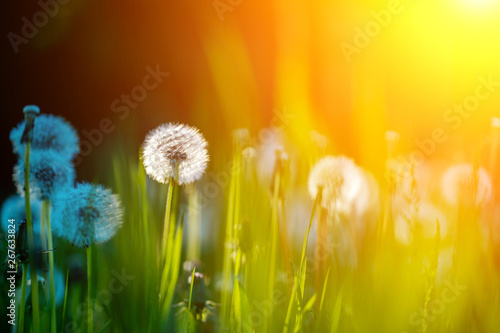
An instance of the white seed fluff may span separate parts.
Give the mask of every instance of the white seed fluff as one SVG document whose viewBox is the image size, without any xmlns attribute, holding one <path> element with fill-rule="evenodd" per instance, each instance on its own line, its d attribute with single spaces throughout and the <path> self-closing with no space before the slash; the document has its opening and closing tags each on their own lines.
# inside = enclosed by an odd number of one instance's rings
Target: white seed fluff
<svg viewBox="0 0 500 333">
<path fill-rule="evenodd" d="M 353 204 L 360 193 L 360 191 L 364 186 L 364 174 L 362 169 L 357 166 L 353 160 L 343 156 L 327 156 L 317 162 L 314 166 L 310 173 L 308 185 L 310 195 L 313 200 L 316 198 L 319 186 L 323 188 L 321 206 L 331 212 L 344 213 L 350 215 Z"/>
<path fill-rule="evenodd" d="M 484 168 L 479 168 L 477 171 L 477 180 L 473 180 L 474 170 L 472 165 L 464 163 L 465 164 L 458 164 L 451 167 L 444 173 L 441 179 L 441 189 L 444 197 L 448 203 L 454 206 L 458 206 L 461 204 L 468 206 L 480 206 L 489 202 L 492 195 L 492 182 L 487 172 Z M 475 201 L 473 198 L 475 195 Z"/>
<path fill-rule="evenodd" d="M 142 157 L 144 166 L 147 174 L 153 179 L 161 183 L 167 183 L 172 179 L 179 185 L 191 183 L 201 178 L 206 169 L 209 158 L 207 150 L 207 143 L 203 136 L 196 128 L 181 124 L 168 123 L 164 124 L 153 130 L 147 135 L 144 143 Z"/>
<path fill-rule="evenodd" d="M 113 237 L 122 224 L 123 216 L 123 210 L 119 198 L 109 190 L 100 185 L 94 185 L 86 183 L 82 183 L 67 191 L 61 192 L 57 195 L 53 201 L 53 232 L 66 239 L 76 246 L 81 247 L 87 247 L 94 243 L 99 244 L 107 241 Z"/>
<path fill-rule="evenodd" d="M 61 117 L 48 114 L 43 114 L 36 117 L 34 121 L 33 135 L 33 139 L 30 146 L 34 150 L 52 150 L 57 152 L 69 160 L 79 153 L 79 139 L 76 131 L 71 124 Z M 25 144 L 21 144 L 21 138 L 27 122 L 23 121 L 17 127 L 13 128 L 10 134 L 10 139 L 12 143 L 14 152 L 21 156 L 24 154 Z"/>
<path fill-rule="evenodd" d="M 18 195 L 11 195 L 3 202 L 0 216 L 1 216 L 1 223 L 3 231 L 7 234 L 8 230 L 9 220 L 13 219 L 15 220 L 16 230 L 18 230 L 18 227 L 22 220 L 26 220 L 25 198 L 21 197 Z M 35 198 L 31 198 L 31 209 L 33 225 L 35 234 L 39 234 L 40 232 L 41 202 Z"/>
<path fill-rule="evenodd" d="M 50 199 L 59 191 L 67 188 L 73 186 L 75 178 L 75 172 L 73 164 L 63 156 L 52 150 L 32 150 L 30 158 L 30 189 L 31 195 L 40 200 Z M 18 162 L 14 169 L 13 178 L 19 194 L 25 195 L 24 184 L 25 162 L 24 158 L 19 158 Z"/>
</svg>

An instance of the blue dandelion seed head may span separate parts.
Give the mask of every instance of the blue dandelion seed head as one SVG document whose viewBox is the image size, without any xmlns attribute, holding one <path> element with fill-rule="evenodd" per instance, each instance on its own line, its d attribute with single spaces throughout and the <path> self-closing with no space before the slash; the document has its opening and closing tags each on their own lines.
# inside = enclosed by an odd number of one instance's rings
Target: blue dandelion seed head
<svg viewBox="0 0 500 333">
<path fill-rule="evenodd" d="M 43 200 L 50 199 L 58 192 L 74 185 L 75 177 L 74 165 L 63 156 L 52 150 L 41 150 L 37 151 L 32 151 L 30 158 L 30 193 L 37 199 Z M 25 191 L 24 186 L 24 175 L 25 169 L 24 165 L 25 161 L 24 158 L 20 158 L 17 164 L 14 168 L 13 178 L 19 194 L 23 196 Z"/>
<path fill-rule="evenodd" d="M 53 229 L 54 233 L 66 239 L 74 245 L 80 247 L 87 247 L 94 243 L 98 244 L 110 240 L 121 226 L 123 218 L 123 210 L 118 196 L 102 186 L 85 183 L 81 183 L 67 191 L 58 193 L 53 202 Z"/>
<path fill-rule="evenodd" d="M 43 114 L 36 117 L 34 121 L 33 138 L 31 142 L 31 146 L 33 150 L 52 150 L 57 152 L 62 155 L 67 159 L 71 159 L 78 154 L 80 150 L 79 145 L 79 138 L 76 131 L 71 124 L 61 117 L 48 114 Z M 25 149 L 25 144 L 20 143 L 26 124 L 24 120 L 10 132 L 10 139 L 13 145 L 13 149 L 16 154 L 23 156 Z"/>
<path fill-rule="evenodd" d="M 64 299 L 65 289 L 65 276 L 61 270 L 56 267 L 54 269 L 55 300 L 56 305 L 61 305 Z M 37 278 L 39 286 L 45 289 L 49 292 L 50 280 L 50 276 L 47 271 L 47 280 L 44 279 L 43 275 L 43 271 L 39 269 L 37 273 Z M 26 301 L 30 295 L 31 289 L 31 285 L 30 272 L 31 271 L 27 270 L 27 280 Z M 20 304 L 21 296 L 21 288 L 19 287 L 16 291 L 16 301 Z"/>
<path fill-rule="evenodd" d="M 18 226 L 22 220 L 26 220 L 25 199 L 17 195 L 12 195 L 5 200 L 2 205 L 1 214 L 1 223 L 3 232 L 8 232 L 9 219 L 15 219 L 16 231 L 18 230 Z M 33 225 L 35 233 L 40 234 L 40 229 L 41 202 L 33 198 L 30 199 Z"/>
</svg>

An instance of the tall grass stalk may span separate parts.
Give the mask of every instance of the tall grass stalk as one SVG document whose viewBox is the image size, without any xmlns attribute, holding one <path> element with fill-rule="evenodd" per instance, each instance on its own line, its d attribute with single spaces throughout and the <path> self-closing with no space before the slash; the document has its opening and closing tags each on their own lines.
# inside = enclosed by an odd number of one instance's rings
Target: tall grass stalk
<svg viewBox="0 0 500 333">
<path fill-rule="evenodd" d="M 196 188 L 195 184 L 190 184 L 191 190 L 189 194 L 188 203 L 188 240 L 187 259 L 200 259 L 201 250 L 200 246 L 201 238 L 200 239 L 201 228 L 200 209 L 198 205 L 199 195 L 198 191 Z"/>
<path fill-rule="evenodd" d="M 319 188 L 312 210 L 310 220 L 305 232 L 299 268 L 297 272 L 294 272 L 294 282 L 290 299 L 284 323 L 283 329 L 283 333 L 287 333 L 291 327 L 291 324 L 293 315 L 296 311 L 293 306 L 297 304 L 297 299 L 302 299 L 304 294 L 306 279 L 307 268 L 306 266 L 307 256 L 308 242 L 310 233 L 316 212 L 322 200 L 322 195 L 323 189 Z"/>
<path fill-rule="evenodd" d="M 23 333 L 24 331 L 25 312 L 26 306 L 26 294 L 27 280 L 28 264 L 24 263 L 23 262 L 21 289 L 21 301 L 19 315 L 18 328 L 17 332 L 19 333 Z"/>
<path fill-rule="evenodd" d="M 271 248 L 269 260 L 269 271 L 267 297 L 268 300 L 272 300 L 274 291 L 276 271 L 277 261 L 277 251 L 279 240 L 279 236 L 278 199 L 280 188 L 280 181 L 281 177 L 280 172 L 277 172 L 274 180 L 271 217 Z M 264 332 L 268 332 L 272 325 L 272 316 L 265 316 L 264 328 Z"/>
<path fill-rule="evenodd" d="M 232 252 L 237 241 L 235 232 L 234 231 L 235 222 L 237 218 L 236 212 L 240 210 L 237 206 L 240 201 L 236 199 L 239 195 L 239 182 L 241 167 L 241 152 L 235 148 L 233 155 L 233 160 L 230 184 L 228 203 L 225 232 L 223 256 L 223 288 L 221 294 L 221 323 L 222 327 L 228 327 L 231 305 L 231 296 L 228 289 L 230 282 L 232 269 L 231 258 Z"/>
<path fill-rule="evenodd" d="M 38 288 L 36 260 L 35 246 L 32 216 L 31 212 L 30 193 L 30 159 L 31 143 L 28 139 L 26 143 L 25 154 L 24 177 L 25 203 L 27 226 L 28 241 L 30 270 L 31 286 L 32 309 L 33 319 L 33 332 L 38 333 L 40 329 L 39 295 Z"/>
<path fill-rule="evenodd" d="M 92 285 L 92 278 L 93 274 L 92 265 L 92 249 L 93 245 L 92 244 L 87 247 L 86 251 L 87 259 L 87 294 L 88 308 L 88 312 L 87 333 L 93 333 L 94 308 L 92 298 L 92 292 L 93 294 Z"/>
<path fill-rule="evenodd" d="M 47 251 L 49 259 L 49 286 L 50 302 L 49 300 L 51 319 L 51 333 L 56 333 L 57 329 L 56 312 L 55 288 L 54 273 L 54 249 L 53 244 L 51 224 L 50 211 L 50 200 L 44 200 L 42 206 L 43 210 L 42 214 L 45 214 L 45 218 L 47 230 L 47 236 L 48 246 Z"/>
</svg>

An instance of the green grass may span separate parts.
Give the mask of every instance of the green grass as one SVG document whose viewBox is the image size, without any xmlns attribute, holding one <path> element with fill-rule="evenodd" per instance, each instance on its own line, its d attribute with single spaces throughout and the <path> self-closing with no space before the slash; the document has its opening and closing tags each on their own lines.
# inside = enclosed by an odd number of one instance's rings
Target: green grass
<svg viewBox="0 0 500 333">
<path fill-rule="evenodd" d="M 319 198 L 305 203 L 310 209 L 310 219 L 298 221 L 301 244 L 297 244 L 282 231 L 291 226 L 284 223 L 296 218 L 294 207 L 290 207 L 290 197 L 305 189 L 307 171 L 303 172 L 301 178 L 284 186 L 288 174 L 277 168 L 272 185 L 259 181 L 251 164 L 243 163 L 240 149 L 234 148 L 229 185 L 221 188 L 221 196 L 209 201 L 208 207 L 193 201 L 183 187 L 166 186 L 149 181 L 136 154 L 116 152 L 102 182 L 110 186 L 120 197 L 126 211 L 123 227 L 111 242 L 93 247 L 88 253 L 88 268 L 84 251 L 56 238 L 53 264 L 67 274 L 64 301 L 56 308 L 57 332 L 74 332 L 87 330 L 91 332 L 319 332 L 495 332 L 500 326 L 500 280 L 499 267 L 492 248 L 484 249 L 482 242 L 466 237 L 477 232 L 480 218 L 475 212 L 448 210 L 447 217 L 461 222 L 468 229 L 459 231 L 459 237 L 443 240 L 438 235 L 430 242 L 415 236 L 412 246 L 403 246 L 395 241 L 392 233 L 394 222 L 388 208 L 380 215 L 377 231 L 363 242 L 363 246 L 370 250 L 363 251 L 358 266 L 353 269 L 336 265 L 333 257 L 319 262 L 315 257 L 315 247 L 310 238 L 320 215 Z M 209 216 L 201 223 L 213 223 L 207 229 L 213 242 L 200 244 L 199 259 L 203 264 L 195 270 L 204 274 L 207 285 L 206 294 L 207 307 L 202 315 L 197 315 L 193 289 L 194 271 L 184 272 L 181 264 L 188 259 L 189 227 L 189 209 L 199 209 L 198 214 Z M 33 322 L 31 300 L 27 303 L 24 331 L 49 331 L 51 319 L 49 303 L 40 302 L 40 323 Z M 438 261 L 442 250 L 453 245 L 456 250 L 451 269 L 443 276 L 438 276 Z M 381 180 L 382 206 L 387 208 L 390 194 Z M 194 188 L 203 197 L 203 185 L 210 181 L 206 179 Z M 76 265 L 69 262 L 71 255 L 79 258 Z M 318 282 L 318 266 L 325 273 Z M 84 276 L 76 274 L 79 269 Z M 191 275 L 191 284 L 186 283 Z"/>
</svg>

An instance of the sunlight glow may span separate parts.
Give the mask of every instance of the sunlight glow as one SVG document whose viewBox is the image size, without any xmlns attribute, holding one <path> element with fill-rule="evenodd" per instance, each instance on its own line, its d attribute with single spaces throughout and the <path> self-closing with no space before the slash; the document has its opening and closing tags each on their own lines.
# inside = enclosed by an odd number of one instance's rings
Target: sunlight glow
<svg viewBox="0 0 500 333">
<path fill-rule="evenodd" d="M 485 9 L 489 7 L 495 3 L 495 0 L 462 0 L 466 6 L 471 7 Z"/>
</svg>

